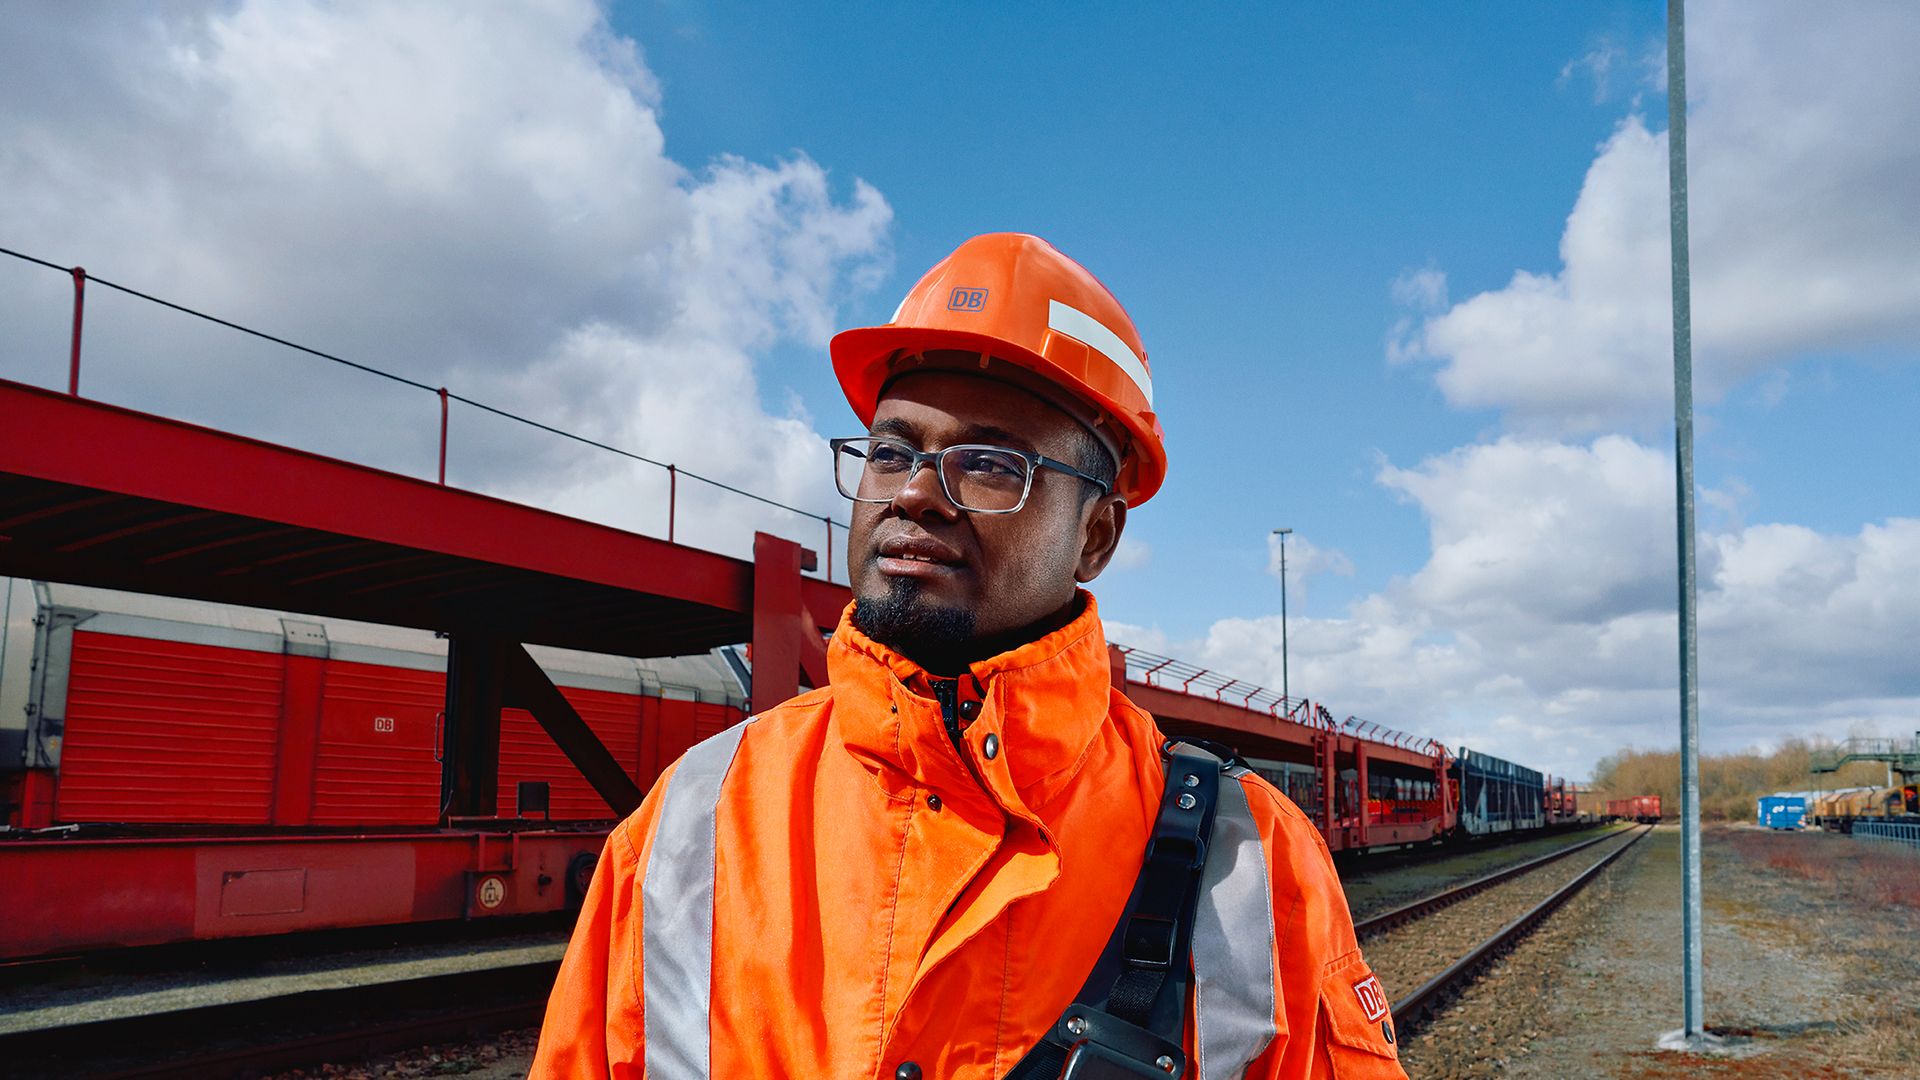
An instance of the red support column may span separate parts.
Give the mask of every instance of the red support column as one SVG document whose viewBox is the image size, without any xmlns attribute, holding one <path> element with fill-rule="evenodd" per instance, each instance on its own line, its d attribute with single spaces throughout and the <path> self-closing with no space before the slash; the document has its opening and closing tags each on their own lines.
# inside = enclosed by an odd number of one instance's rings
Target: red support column
<svg viewBox="0 0 1920 1080">
<path fill-rule="evenodd" d="M 57 778 L 55 770 L 46 768 L 30 768 L 20 774 L 20 789 L 19 827 L 29 829 L 49 827 L 55 823 L 55 805 Z"/>
<path fill-rule="evenodd" d="M 754 574 L 751 708 L 758 714 L 797 694 L 802 671 L 814 687 L 827 685 L 825 647 L 816 624 L 804 605 L 801 594 L 803 554 L 799 544 L 769 534 L 756 532 L 754 547 Z"/>
<path fill-rule="evenodd" d="M 1336 737 L 1330 732 L 1321 732 L 1316 737 L 1317 754 L 1321 766 L 1322 816 L 1322 831 L 1330 845 L 1335 843 L 1336 795 L 1335 785 L 1336 779 L 1335 759 L 1337 748 Z"/>
<path fill-rule="evenodd" d="M 1368 844 L 1371 807 L 1367 748 L 1365 742 L 1356 740 L 1354 752 L 1357 772 L 1358 798 L 1357 817 L 1358 824 L 1357 845 L 1365 848 Z"/>
</svg>

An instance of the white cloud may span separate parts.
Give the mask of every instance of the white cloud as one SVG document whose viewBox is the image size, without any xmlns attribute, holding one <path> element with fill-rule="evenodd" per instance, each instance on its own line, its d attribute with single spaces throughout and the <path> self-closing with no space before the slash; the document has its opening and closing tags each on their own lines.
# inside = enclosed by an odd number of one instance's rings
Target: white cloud
<svg viewBox="0 0 1920 1080">
<path fill-rule="evenodd" d="M 1446 275 L 1436 267 L 1428 266 L 1416 271 L 1405 272 L 1393 282 L 1392 293 L 1394 301 L 1400 305 L 1422 311 L 1434 311 L 1445 306 L 1447 298 L 1447 284 Z"/>
<path fill-rule="evenodd" d="M 11 96 L 0 127 L 0 235 L 15 246 L 322 349 L 457 391 L 784 500 L 837 511 L 810 418 L 764 411 L 753 359 L 781 341 L 823 347 L 841 300 L 873 286 L 886 267 L 891 212 L 880 192 L 798 155 L 768 165 L 729 157 L 690 169 L 665 154 L 660 91 L 635 42 L 615 35 L 592 0 L 483 5 L 452 2 L 392 4 L 248 0 L 131 14 L 119 7 L 48 8 L 12 19 L 0 47 Z M 96 395 L 410 472 L 431 475 L 439 411 L 434 398 L 142 306 L 98 287 L 90 291 L 83 389 Z M 665 529 L 665 475 L 455 408 L 451 479 L 651 531 Z M 749 524 L 785 531 L 818 548 L 822 527 L 681 482 L 680 536 L 741 548 Z M 0 322 L 48 346 L 61 340 L 64 308 L 10 264 L 0 291 Z M 61 351 L 11 352 L 4 375 L 47 384 L 62 380 Z"/>
<path fill-rule="evenodd" d="M 1428 523 L 1433 556 L 1418 572 L 1356 602 L 1338 618 L 1292 618 L 1288 627 L 1292 687 L 1335 710 L 1492 752 L 1561 774 L 1584 775 L 1599 756 L 1623 746 L 1671 744 L 1677 727 L 1677 660 L 1671 457 L 1623 437 L 1607 436 L 1582 444 L 1510 437 L 1432 457 L 1411 468 L 1382 467 L 1378 481 L 1418 506 Z M 1920 638 L 1920 518 L 1894 518 L 1843 536 L 1772 523 L 1704 531 L 1698 543 L 1702 724 L 1708 746 L 1728 749 L 1817 732 L 1906 731 L 1920 718 L 1920 672 L 1911 659 L 1911 642 Z M 1280 619 L 1221 619 L 1200 642 L 1160 642 L 1147 647 L 1275 687 L 1280 684 Z M 1116 641 L 1144 644 L 1141 627 L 1109 626 Z"/>
<path fill-rule="evenodd" d="M 1920 22 L 1904 2 L 1864 2 L 1832 7 L 1721 2 L 1697 4 L 1689 13 L 1689 138 L 1694 336 L 1699 391 L 1705 400 L 1809 350 L 1920 346 L 1920 184 L 1915 184 L 1920 128 Z M 1521 430 L 1588 431 L 1658 419 L 1671 405 L 1671 360 L 1666 138 L 1635 113 L 1600 147 L 1566 224 L 1556 272 L 1517 272 L 1509 283 L 1429 316 L 1416 301 L 1401 332 L 1389 336 L 1390 359 L 1422 355 L 1439 364 L 1436 380 L 1449 402 L 1457 407 L 1498 409 Z"/>
<path fill-rule="evenodd" d="M 1585 76 L 1593 83 L 1593 100 L 1597 105 L 1604 102 L 1610 97 L 1616 71 L 1626 62 L 1626 52 L 1618 43 L 1608 39 L 1600 42 L 1582 56 L 1567 62 L 1560 71 L 1556 84 L 1563 89 L 1570 85 L 1576 77 Z"/>
<path fill-rule="evenodd" d="M 1108 567 L 1113 570 L 1128 570 L 1144 568 L 1150 563 L 1152 555 L 1151 545 L 1124 534 Z"/>
</svg>

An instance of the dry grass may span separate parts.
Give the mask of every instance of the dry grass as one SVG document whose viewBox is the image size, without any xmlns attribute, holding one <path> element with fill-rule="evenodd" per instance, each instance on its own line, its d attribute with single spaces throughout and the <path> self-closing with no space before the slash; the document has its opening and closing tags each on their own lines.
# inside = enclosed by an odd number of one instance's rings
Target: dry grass
<svg viewBox="0 0 1920 1080">
<path fill-rule="evenodd" d="M 1773 904 L 1797 894 L 1796 918 L 1776 921 L 1775 931 L 1794 935 L 1802 947 L 1835 957 L 1849 972 L 1846 991 L 1800 1047 L 1810 1053 L 1779 1055 L 1807 1066 L 1806 1076 L 1903 1077 L 1920 1076 L 1920 1007 L 1910 989 L 1920 982 L 1920 966 L 1912 946 L 1920 927 L 1920 849 L 1824 834 L 1769 833 L 1748 829 L 1726 829 L 1713 832 L 1743 863 L 1777 877 L 1784 889 L 1771 895 Z"/>
<path fill-rule="evenodd" d="M 1742 830 L 1729 832 L 1728 841 L 1741 856 L 1785 874 L 1832 888 L 1840 896 L 1875 907 L 1898 906 L 1920 908 L 1920 850 L 1906 846 L 1806 833 L 1766 833 Z"/>
</svg>

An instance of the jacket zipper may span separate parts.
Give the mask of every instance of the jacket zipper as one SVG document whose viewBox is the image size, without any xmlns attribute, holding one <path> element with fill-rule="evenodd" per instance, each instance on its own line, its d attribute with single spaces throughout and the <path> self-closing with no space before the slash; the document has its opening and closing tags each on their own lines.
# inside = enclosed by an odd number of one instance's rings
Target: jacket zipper
<svg viewBox="0 0 1920 1080">
<path fill-rule="evenodd" d="M 970 773 L 972 769 L 965 750 L 963 732 L 959 715 L 958 679 L 931 678 L 929 682 L 935 698 L 940 706 L 946 731 L 962 763 L 968 766 Z"/>
</svg>

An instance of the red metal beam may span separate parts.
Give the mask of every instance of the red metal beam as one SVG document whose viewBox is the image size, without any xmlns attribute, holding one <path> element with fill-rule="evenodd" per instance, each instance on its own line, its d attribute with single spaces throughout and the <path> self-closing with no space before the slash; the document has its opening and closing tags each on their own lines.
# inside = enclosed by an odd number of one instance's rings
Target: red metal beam
<svg viewBox="0 0 1920 1080">
<path fill-rule="evenodd" d="M 505 649 L 502 659 L 505 705 L 527 709 L 617 816 L 624 818 L 640 806 L 644 793 L 615 757 L 523 647 L 516 644 Z"/>
<path fill-rule="evenodd" d="M 0 443 L 0 472 L 8 473 L 510 566 L 742 612 L 750 611 L 751 567 L 745 562 L 486 496 L 194 425 L 0 380 L 0 414 L 7 417 L 8 437 Z"/>
</svg>

